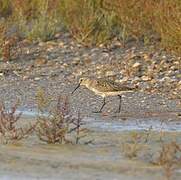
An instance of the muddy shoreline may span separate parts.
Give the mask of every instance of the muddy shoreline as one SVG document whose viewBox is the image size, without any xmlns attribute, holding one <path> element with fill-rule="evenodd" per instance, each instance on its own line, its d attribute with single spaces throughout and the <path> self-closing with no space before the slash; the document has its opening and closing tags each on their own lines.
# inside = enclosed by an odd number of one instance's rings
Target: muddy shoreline
<svg viewBox="0 0 181 180">
<path fill-rule="evenodd" d="M 0 99 L 9 107 L 19 99 L 20 105 L 19 110 L 23 112 L 22 123 L 25 124 L 32 120 L 36 107 L 36 94 L 39 88 L 41 88 L 56 101 L 59 96 L 69 96 L 70 112 L 76 115 L 79 111 L 82 117 L 86 119 L 86 126 L 90 131 L 89 138 L 94 139 L 94 143 L 89 145 L 82 144 L 76 145 L 51 145 L 45 144 L 38 140 L 34 134 L 22 141 L 0 146 L 0 179 L 8 180 L 11 179 L 55 179 L 86 180 L 90 179 L 105 180 L 113 179 L 117 180 L 121 179 L 130 180 L 150 180 L 154 179 L 161 180 L 165 177 L 164 167 L 150 162 L 156 160 L 163 144 L 160 140 L 161 134 L 165 143 L 176 142 L 179 146 L 181 143 L 181 116 L 180 99 L 176 98 L 172 99 L 164 92 L 173 92 L 180 90 L 174 86 L 169 89 L 165 85 L 178 85 L 181 81 L 179 74 L 180 70 L 175 66 L 168 73 L 162 69 L 154 77 L 154 82 L 144 75 L 144 73 L 133 76 L 128 73 L 131 77 L 127 79 L 126 72 L 120 64 L 131 60 L 134 64 L 143 60 L 146 61 L 145 54 L 151 57 L 150 61 L 157 65 L 161 62 L 168 64 L 165 68 L 170 68 L 169 63 L 175 60 L 179 62 L 180 58 L 168 54 L 162 50 L 157 50 L 152 47 L 151 50 L 143 46 L 129 46 L 125 48 L 118 47 L 113 45 L 109 47 L 85 47 L 73 40 L 68 34 L 65 34 L 55 41 L 50 41 L 45 43 L 33 44 L 23 47 L 23 54 L 21 54 L 8 63 L 0 62 Z M 100 107 L 103 100 L 85 88 L 81 88 L 73 95 L 70 94 L 77 84 L 79 76 L 90 76 L 111 78 L 120 82 L 124 79 L 131 84 L 138 83 L 143 91 L 126 94 L 123 97 L 121 113 L 115 113 L 118 107 L 118 99 L 115 97 L 108 98 L 107 103 L 102 114 L 94 114 L 91 112 Z M 152 127 L 148 142 L 145 144 L 141 142 L 140 146 L 147 146 L 146 150 L 142 149 L 135 158 L 131 159 L 125 156 L 125 152 L 121 150 L 124 144 L 129 144 L 132 140 L 132 133 L 144 133 L 148 131 L 150 127 Z M 179 180 L 181 176 L 181 163 L 173 171 L 173 179 Z M 152 90 L 152 85 L 158 89 L 163 90 L 163 93 L 158 93 Z M 151 92 L 145 92 L 148 88 Z"/>
<path fill-rule="evenodd" d="M 127 83 L 133 85 L 136 83 L 141 91 L 127 94 L 123 98 L 122 111 L 135 112 L 170 112 L 181 111 L 180 104 L 179 106 L 180 100 L 176 97 L 172 101 L 168 95 L 170 93 L 179 94 L 179 90 L 181 81 L 179 64 L 180 60 L 179 56 L 169 54 L 162 49 L 158 49 L 152 45 L 147 47 L 136 44 L 127 45 L 126 47 L 116 46 L 113 41 L 109 46 L 91 47 L 86 47 L 76 42 L 68 33 L 63 33 L 58 39 L 46 42 L 42 42 L 33 44 L 27 42 L 22 45 L 21 54 L 16 54 L 12 61 L 6 62 L 0 61 L 0 100 L 10 105 L 18 99 L 22 107 L 28 109 L 34 108 L 36 105 L 35 97 L 38 89 L 43 88 L 47 94 L 52 96 L 56 100 L 58 96 L 69 96 L 71 105 L 74 110 L 87 114 L 91 114 L 97 106 L 98 108 L 102 102 L 101 98 L 96 96 L 91 92 L 84 88 L 79 89 L 72 97 L 70 94 L 77 84 L 78 80 L 81 76 L 86 76 L 110 78 L 118 82 L 122 82 L 123 80 Z M 115 112 L 117 105 L 117 97 L 109 98 L 105 111 Z M 145 74 L 151 73 L 150 71 L 153 71 L 153 79 Z M 135 66 L 139 67 L 138 71 L 131 68 Z M 162 92 L 155 92 L 156 89 Z M 159 67 L 159 64 L 163 64 L 163 66 Z"/>
<path fill-rule="evenodd" d="M 89 123 L 87 120 L 86 126 L 90 131 L 88 137 L 94 139 L 93 143 L 86 145 L 82 144 L 76 145 L 67 144 L 63 145 L 56 144 L 54 145 L 50 145 L 40 142 L 35 135 L 32 135 L 26 139 L 18 142 L 14 142 L 13 144 L 1 145 L 0 158 L 1 158 L 0 167 L 1 165 L 0 176 L 1 179 L 42 179 L 70 179 L 74 180 L 83 179 L 91 179 L 93 178 L 102 180 L 105 179 L 122 179 L 122 178 L 130 180 L 137 179 L 161 179 L 165 178 L 164 169 L 162 166 L 153 164 L 154 160 L 156 163 L 162 143 L 160 140 L 160 136 L 162 136 L 164 143 L 168 143 L 174 141 L 180 144 L 180 140 L 181 132 L 168 132 L 163 129 L 151 132 L 147 143 L 139 143 L 139 146 L 142 147 L 137 156 L 131 159 L 127 157 L 122 149 L 124 143 L 131 143 L 130 139 L 133 132 L 143 133 L 142 135 L 144 141 L 144 131 L 140 131 L 139 129 L 133 131 L 124 129 L 120 131 L 119 126 L 112 131 L 104 125 L 110 121 L 102 120 L 98 128 L 97 126 L 93 126 L 98 119 L 94 118 Z M 181 167 L 181 163 L 173 172 L 174 179 L 179 180 L 181 175 L 179 170 Z M 27 119 L 22 118 L 22 122 L 26 124 L 27 122 L 31 121 L 31 117 Z M 154 154 L 153 156 L 150 156 L 150 152 Z M 164 131 L 164 136 L 160 133 Z M 111 122 L 116 126 L 115 122 Z"/>
</svg>

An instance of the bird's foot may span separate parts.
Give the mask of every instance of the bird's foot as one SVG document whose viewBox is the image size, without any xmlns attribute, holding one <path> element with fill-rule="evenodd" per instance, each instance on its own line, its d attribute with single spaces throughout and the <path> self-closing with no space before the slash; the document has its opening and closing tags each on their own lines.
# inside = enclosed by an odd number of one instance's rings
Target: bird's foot
<svg viewBox="0 0 181 180">
<path fill-rule="evenodd" d="M 96 111 L 92 111 L 92 113 L 102 113 L 102 110 L 94 110 Z"/>
</svg>

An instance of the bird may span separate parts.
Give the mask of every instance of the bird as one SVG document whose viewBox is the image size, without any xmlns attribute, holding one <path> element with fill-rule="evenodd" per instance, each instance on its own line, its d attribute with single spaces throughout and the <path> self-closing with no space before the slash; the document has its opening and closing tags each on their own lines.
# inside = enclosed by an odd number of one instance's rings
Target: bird
<svg viewBox="0 0 181 180">
<path fill-rule="evenodd" d="M 138 88 L 136 87 L 130 87 L 116 82 L 109 79 L 103 78 L 98 78 L 84 77 L 79 79 L 79 82 L 77 86 L 72 92 L 72 95 L 80 86 L 84 86 L 95 93 L 97 95 L 101 96 L 103 99 L 103 103 L 99 110 L 94 112 L 97 113 L 101 113 L 103 109 L 106 104 L 106 97 L 111 96 L 118 96 L 119 98 L 119 103 L 118 112 L 119 114 L 121 110 L 122 94 L 127 92 L 131 92 L 136 91 L 134 90 Z"/>
</svg>

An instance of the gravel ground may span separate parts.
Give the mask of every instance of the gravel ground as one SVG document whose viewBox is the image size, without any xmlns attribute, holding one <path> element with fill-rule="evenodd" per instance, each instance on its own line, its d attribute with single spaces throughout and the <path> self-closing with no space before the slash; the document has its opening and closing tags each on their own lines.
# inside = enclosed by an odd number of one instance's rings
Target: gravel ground
<svg viewBox="0 0 181 180">
<path fill-rule="evenodd" d="M 43 88 L 46 93 L 46 97 L 51 96 L 55 100 L 60 96 L 69 96 L 71 110 L 77 114 L 78 111 L 92 121 L 91 125 L 100 119 L 103 125 L 113 120 L 130 120 L 139 119 L 144 120 L 157 119 L 162 125 L 162 120 L 181 120 L 181 108 L 180 104 L 181 78 L 180 57 L 166 53 L 163 49 L 157 49 L 153 46 L 146 47 L 139 45 L 130 44 L 126 47 L 122 47 L 120 43 L 116 41 L 107 46 L 93 47 L 86 47 L 79 44 L 72 39 L 69 34 L 63 34 L 53 41 L 37 43 L 33 44 L 27 41 L 20 42 L 17 46 L 22 48 L 14 48 L 14 55 L 11 62 L 6 62 L 0 61 L 0 100 L 9 106 L 18 99 L 20 100 L 21 108 L 27 110 L 36 108 L 36 95 L 39 88 Z M 95 141 L 95 145 L 79 145 L 75 146 L 69 145 L 46 145 L 39 142 L 34 135 L 22 142 L 16 144 L 2 145 L 0 152 L 1 165 L 0 176 L 1 179 L 70 179 L 125 179 L 129 180 L 138 179 L 163 179 L 164 173 L 162 167 L 148 164 L 146 157 L 141 154 L 143 161 L 129 160 L 121 154 L 121 147 L 127 138 L 129 143 L 129 133 L 124 132 L 111 132 L 105 129 L 100 132 L 100 124 L 97 129 L 90 131 L 90 135 Z M 118 107 L 119 98 L 111 97 L 107 98 L 107 104 L 104 109 L 104 113 L 95 115 L 92 112 L 101 105 L 102 99 L 83 87 L 79 88 L 72 96 L 71 93 L 76 86 L 80 76 L 106 77 L 121 83 L 126 83 L 130 85 L 137 85 L 140 90 L 133 93 L 125 94 L 123 98 L 121 114 L 114 114 Z M 176 142 L 180 144 L 180 133 L 173 132 L 164 136 L 165 143 L 176 137 Z M 156 132 L 154 141 L 148 141 L 155 152 L 159 152 L 157 148 L 158 138 L 160 139 L 160 132 Z M 179 180 L 180 174 L 180 165 L 174 173 L 174 178 Z M 153 160 L 158 158 L 153 156 Z M 30 121 L 23 121 L 26 123 Z"/>
<path fill-rule="evenodd" d="M 121 44 L 116 41 L 107 46 L 93 47 L 86 47 L 77 43 L 71 38 L 69 34 L 59 35 L 59 38 L 53 41 L 37 43 L 32 44 L 27 41 L 20 42 L 21 46 L 20 50 L 13 56 L 12 61 L 8 62 L 0 61 L 0 99 L 10 105 L 18 99 L 20 99 L 22 107 L 29 109 L 35 107 L 35 98 L 38 88 L 43 88 L 47 94 L 52 96 L 56 99 L 60 95 L 68 95 L 72 108 L 77 111 L 90 115 L 94 109 L 102 104 L 102 99 L 85 88 L 80 88 L 72 97 L 70 94 L 75 87 L 80 76 L 106 77 L 119 82 L 125 82 L 132 85 L 137 84 L 140 88 L 140 92 L 125 94 L 122 106 L 122 112 L 142 113 L 147 112 L 175 112 L 179 114 L 181 110 L 179 103 L 179 94 L 181 86 L 181 78 L 180 57 L 168 54 L 163 50 L 158 50 L 153 46 L 147 47 L 130 45 L 122 48 Z M 118 100 L 115 96 L 107 99 L 108 103 L 105 108 L 105 112 L 115 112 L 118 105 Z M 168 98 L 167 94 L 172 94 L 177 98 L 171 99 Z"/>
</svg>

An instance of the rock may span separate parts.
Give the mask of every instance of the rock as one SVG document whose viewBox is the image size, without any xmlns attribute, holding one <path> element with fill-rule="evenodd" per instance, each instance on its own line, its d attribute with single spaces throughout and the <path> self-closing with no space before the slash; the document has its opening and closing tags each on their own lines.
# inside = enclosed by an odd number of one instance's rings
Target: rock
<svg viewBox="0 0 181 180">
<path fill-rule="evenodd" d="M 56 62 L 54 61 L 48 61 L 47 64 L 49 66 L 56 66 Z"/>
<path fill-rule="evenodd" d="M 179 69 L 179 67 L 177 66 L 171 66 L 170 69 L 174 71 Z"/>
<path fill-rule="evenodd" d="M 125 76 L 127 77 L 125 77 L 119 81 L 120 83 L 127 82 L 129 79 L 129 77 Z"/>
<path fill-rule="evenodd" d="M 107 76 L 114 76 L 118 74 L 114 71 L 108 71 L 104 74 Z"/>
<path fill-rule="evenodd" d="M 57 42 L 51 41 L 47 41 L 46 44 L 48 46 L 56 46 L 57 44 Z"/>
<path fill-rule="evenodd" d="M 22 79 L 25 80 L 29 79 L 30 77 L 26 75 L 25 77 L 24 75 Z"/>
<path fill-rule="evenodd" d="M 43 65 L 47 63 L 47 60 L 44 58 L 37 58 L 34 63 L 34 66 L 38 66 L 38 67 Z"/>
<path fill-rule="evenodd" d="M 135 68 L 137 68 L 141 66 L 141 63 L 137 62 L 135 63 L 134 63 L 132 67 Z"/>
<path fill-rule="evenodd" d="M 181 81 L 179 81 L 177 86 L 178 90 L 181 90 Z"/>
<path fill-rule="evenodd" d="M 151 58 L 149 54 L 144 54 L 143 57 L 145 61 L 150 61 L 150 57 Z"/>
<path fill-rule="evenodd" d="M 44 42 L 39 42 L 38 46 L 39 45 L 41 47 L 45 46 L 47 44 Z"/>
<path fill-rule="evenodd" d="M 61 48 L 64 48 L 64 42 L 60 41 L 62 42 L 59 42 L 58 46 Z"/>
<path fill-rule="evenodd" d="M 144 81 L 148 81 L 152 79 L 151 78 L 147 76 L 143 76 L 140 78 Z"/>
<path fill-rule="evenodd" d="M 40 77 L 35 77 L 34 79 L 35 81 L 39 81 L 40 79 Z"/>
<path fill-rule="evenodd" d="M 60 38 L 61 37 L 61 33 L 56 33 L 54 37 L 56 38 Z"/>
<path fill-rule="evenodd" d="M 80 64 L 81 61 L 79 57 L 75 57 L 72 61 L 72 65 L 76 65 L 75 66 Z"/>
</svg>

